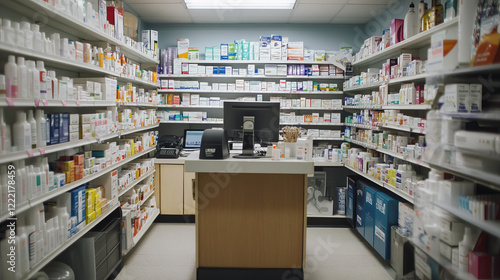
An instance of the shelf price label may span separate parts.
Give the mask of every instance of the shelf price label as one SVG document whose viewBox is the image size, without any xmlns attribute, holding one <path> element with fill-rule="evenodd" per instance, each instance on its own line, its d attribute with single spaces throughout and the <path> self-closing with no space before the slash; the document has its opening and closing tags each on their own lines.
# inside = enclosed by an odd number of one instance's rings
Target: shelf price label
<svg viewBox="0 0 500 280">
<path fill-rule="evenodd" d="M 80 101 L 78 100 L 77 99 L 76 103 L 79 108 L 81 105 Z"/>
<path fill-rule="evenodd" d="M 36 99 L 34 100 L 35 106 L 35 107 L 39 107 L 40 101 L 41 100 Z"/>
<path fill-rule="evenodd" d="M 14 102 L 13 102 L 12 98 L 8 97 L 7 99 L 6 97 L 6 101 L 8 105 L 9 106 L 14 106 Z"/>
<path fill-rule="evenodd" d="M 46 153 L 45 148 L 39 148 L 39 151 L 41 155 L 45 155 Z"/>
<path fill-rule="evenodd" d="M 42 104 L 45 106 L 48 106 L 48 101 L 46 100 L 42 100 Z"/>
<path fill-rule="evenodd" d="M 34 157 L 34 153 L 32 149 L 28 149 L 30 150 L 27 150 L 27 153 L 30 158 L 33 157 Z"/>
<path fill-rule="evenodd" d="M 67 104 L 65 100 L 61 100 L 61 102 L 63 106 L 67 106 Z"/>
</svg>

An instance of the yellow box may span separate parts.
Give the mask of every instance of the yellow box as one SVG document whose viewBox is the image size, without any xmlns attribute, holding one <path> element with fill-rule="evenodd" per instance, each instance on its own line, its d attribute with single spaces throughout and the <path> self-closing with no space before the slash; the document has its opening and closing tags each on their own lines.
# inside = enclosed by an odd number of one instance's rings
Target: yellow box
<svg viewBox="0 0 500 280">
<path fill-rule="evenodd" d="M 88 213 L 95 211 L 95 206 L 97 191 L 95 188 L 88 188 L 87 190 L 86 188 L 87 206 L 86 204 L 87 212 Z"/>
<path fill-rule="evenodd" d="M 94 211 L 90 212 L 88 215 L 87 213 L 86 223 L 88 224 L 96 219 L 96 213 L 97 212 Z"/>
<path fill-rule="evenodd" d="M 74 170 L 74 161 L 72 160 L 70 161 L 66 161 L 62 163 L 62 171 L 64 172 L 68 172 Z"/>
</svg>

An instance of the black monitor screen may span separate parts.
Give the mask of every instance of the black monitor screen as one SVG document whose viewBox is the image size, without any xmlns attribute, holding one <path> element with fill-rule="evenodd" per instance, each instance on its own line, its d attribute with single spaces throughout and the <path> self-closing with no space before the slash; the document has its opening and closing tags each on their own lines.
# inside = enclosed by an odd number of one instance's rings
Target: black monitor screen
<svg viewBox="0 0 500 280">
<path fill-rule="evenodd" d="M 279 138 L 280 102 L 253 102 L 231 101 L 224 101 L 224 126 L 228 139 L 237 140 L 242 140 L 242 132 L 243 116 L 254 116 L 255 118 L 254 128 L 255 138 L 255 142 L 277 142 Z"/>
</svg>

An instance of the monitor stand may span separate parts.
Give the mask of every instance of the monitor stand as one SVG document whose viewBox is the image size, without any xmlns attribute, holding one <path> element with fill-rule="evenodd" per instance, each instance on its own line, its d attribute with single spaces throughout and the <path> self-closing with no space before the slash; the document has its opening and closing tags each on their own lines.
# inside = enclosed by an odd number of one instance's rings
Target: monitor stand
<svg viewBox="0 0 500 280">
<path fill-rule="evenodd" d="M 259 156 L 255 155 L 254 152 L 254 123 L 255 117 L 253 116 L 244 116 L 243 119 L 243 153 L 238 155 L 233 156 L 233 158 L 248 159 L 252 159 L 259 158 Z"/>
</svg>

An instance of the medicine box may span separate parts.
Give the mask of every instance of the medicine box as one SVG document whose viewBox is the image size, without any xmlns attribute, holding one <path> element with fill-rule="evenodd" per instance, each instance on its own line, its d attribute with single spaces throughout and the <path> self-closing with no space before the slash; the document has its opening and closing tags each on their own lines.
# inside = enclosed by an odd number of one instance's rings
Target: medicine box
<svg viewBox="0 0 500 280">
<path fill-rule="evenodd" d="M 468 84 L 449 84 L 445 86 L 445 109 L 447 112 L 460 113 L 466 113 L 470 112 L 471 107 L 470 100 L 470 88 Z"/>
<path fill-rule="evenodd" d="M 374 241 L 374 247 L 377 252 L 386 260 L 390 260 L 390 246 L 391 241 L 390 236 L 391 226 L 398 224 L 398 201 L 391 197 L 383 193 L 378 192 L 375 197 L 376 197 L 375 204 L 375 218 Z"/>
</svg>

